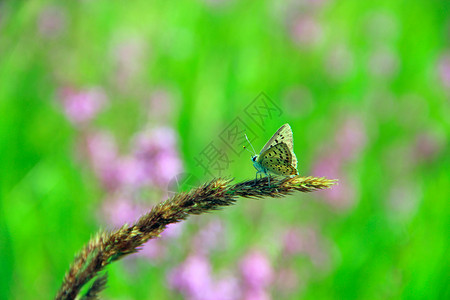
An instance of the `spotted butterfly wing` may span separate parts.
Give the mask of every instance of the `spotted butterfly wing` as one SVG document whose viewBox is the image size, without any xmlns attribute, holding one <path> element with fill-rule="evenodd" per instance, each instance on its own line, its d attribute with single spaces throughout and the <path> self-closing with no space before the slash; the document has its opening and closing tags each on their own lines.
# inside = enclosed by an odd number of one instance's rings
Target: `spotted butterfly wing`
<svg viewBox="0 0 450 300">
<path fill-rule="evenodd" d="M 291 165 L 296 169 L 297 169 L 297 159 L 294 152 L 293 147 L 293 135 L 292 130 L 289 124 L 287 123 L 283 125 L 282 125 L 266 144 L 265 144 L 260 153 L 260 156 L 271 147 L 279 143 L 285 143 L 289 150 L 289 151 L 292 155 L 292 161 Z"/>
<path fill-rule="evenodd" d="M 295 155 L 289 148 L 287 144 L 283 142 L 274 145 L 269 148 L 263 152 L 259 155 L 256 161 L 266 170 L 279 175 L 297 175 L 298 173 L 296 168 L 293 164 L 293 159 Z"/>
</svg>

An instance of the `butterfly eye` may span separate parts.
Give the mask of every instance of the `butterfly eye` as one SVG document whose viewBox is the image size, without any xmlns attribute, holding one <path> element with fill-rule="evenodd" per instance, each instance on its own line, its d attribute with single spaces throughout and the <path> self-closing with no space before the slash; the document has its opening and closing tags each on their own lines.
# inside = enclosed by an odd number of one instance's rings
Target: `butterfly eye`
<svg viewBox="0 0 450 300">
<path fill-rule="evenodd" d="M 252 161 L 256 161 L 256 155 L 252 157 Z"/>
</svg>

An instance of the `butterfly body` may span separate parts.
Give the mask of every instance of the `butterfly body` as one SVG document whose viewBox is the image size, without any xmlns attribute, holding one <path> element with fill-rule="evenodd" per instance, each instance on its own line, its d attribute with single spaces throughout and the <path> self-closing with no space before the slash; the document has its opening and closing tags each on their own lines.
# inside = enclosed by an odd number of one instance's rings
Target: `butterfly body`
<svg viewBox="0 0 450 300">
<path fill-rule="evenodd" d="M 269 172 L 279 175 L 298 175 L 297 166 L 297 159 L 293 150 L 293 135 L 289 124 L 285 124 L 278 129 L 278 130 L 265 145 L 262 149 L 259 155 L 252 156 L 252 161 L 254 166 L 257 170 L 256 176 L 263 173 L 267 176 L 269 176 Z M 270 176 L 269 178 L 269 185 L 270 183 Z"/>
</svg>

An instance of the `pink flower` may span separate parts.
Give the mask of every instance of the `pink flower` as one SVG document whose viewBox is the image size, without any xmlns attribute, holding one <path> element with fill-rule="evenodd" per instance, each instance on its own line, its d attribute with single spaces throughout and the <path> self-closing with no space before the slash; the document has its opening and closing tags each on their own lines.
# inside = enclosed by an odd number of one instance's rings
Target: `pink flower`
<svg viewBox="0 0 450 300">
<path fill-rule="evenodd" d="M 122 226 L 126 223 L 129 224 L 135 222 L 144 211 L 132 203 L 131 199 L 121 196 L 113 196 L 103 201 L 103 213 L 106 217 L 109 223 L 117 227 Z"/>
<path fill-rule="evenodd" d="M 212 300 L 234 300 L 241 299 L 241 294 L 240 287 L 238 281 L 235 277 L 229 276 L 219 280 L 219 281 L 215 283 L 214 289 L 212 295 L 213 296 Z"/>
<path fill-rule="evenodd" d="M 155 119 L 163 121 L 167 119 L 173 109 L 172 105 L 172 96 L 167 89 L 156 89 L 150 96 L 149 105 L 149 114 L 151 119 Z"/>
<path fill-rule="evenodd" d="M 356 205 L 358 197 L 357 196 L 357 192 L 354 186 L 344 175 L 340 175 L 340 176 L 335 177 L 339 179 L 339 183 L 331 189 L 324 191 L 323 195 L 326 203 L 327 203 L 337 211 L 345 212 L 351 210 Z"/>
<path fill-rule="evenodd" d="M 314 166 L 312 174 L 315 176 L 323 177 L 322 176 L 339 180 L 338 185 L 333 186 L 333 188 L 325 190 L 321 194 L 326 203 L 330 204 L 334 208 L 345 212 L 354 206 L 356 199 L 356 192 L 352 183 L 347 180 L 345 175 L 341 171 L 342 160 L 337 154 L 331 154 L 320 157 Z"/>
<path fill-rule="evenodd" d="M 263 253 L 257 250 L 253 250 L 245 255 L 240 264 L 240 268 L 244 283 L 248 287 L 254 290 L 265 288 L 272 282 L 273 278 L 273 272 L 271 264 L 269 258 Z"/>
<path fill-rule="evenodd" d="M 445 141 L 444 135 L 440 135 L 436 132 L 425 132 L 416 136 L 415 145 L 415 150 L 414 157 L 415 155 L 415 160 L 425 162 L 431 162 L 436 158 L 443 148 Z"/>
<path fill-rule="evenodd" d="M 343 164 L 342 159 L 339 154 L 332 152 L 328 152 L 323 155 L 317 159 L 316 163 L 314 164 L 312 173 L 314 176 L 323 177 L 336 178 L 340 174 L 340 170 Z"/>
<path fill-rule="evenodd" d="M 300 284 L 300 281 L 297 274 L 294 269 L 290 268 L 286 268 L 281 270 L 277 273 L 276 284 L 279 290 L 283 292 L 283 294 L 287 294 L 296 290 L 297 290 Z"/>
<path fill-rule="evenodd" d="M 284 236 L 283 242 L 284 246 L 284 251 L 286 255 L 304 254 L 308 256 L 315 265 L 318 266 L 326 267 L 330 259 L 328 253 L 329 252 L 323 237 L 320 233 L 315 230 L 311 228 L 292 228 L 287 231 Z"/>
<path fill-rule="evenodd" d="M 61 90 L 60 95 L 61 96 L 65 114 L 67 117 L 73 124 L 78 125 L 85 123 L 90 120 L 94 118 L 97 114 L 104 106 L 106 102 L 106 96 L 104 92 L 101 88 L 96 87 L 96 88 L 87 89 L 87 90 L 76 91 L 70 88 L 66 88 Z"/>
<path fill-rule="evenodd" d="M 327 203 L 339 210 L 346 211 L 355 205 L 356 197 L 356 191 L 355 187 L 346 177 L 342 170 L 345 163 L 356 158 L 364 147 L 367 139 L 363 125 L 356 119 L 348 119 L 338 131 L 336 135 L 336 146 L 333 152 L 329 152 L 319 157 L 313 168 L 312 174 L 316 176 L 326 176 L 324 177 L 339 179 L 339 183 L 331 189 L 326 190 L 321 193 Z"/>
<path fill-rule="evenodd" d="M 212 221 L 203 228 L 203 229 L 198 232 L 194 239 L 194 246 L 197 252 L 208 254 L 207 253 L 211 250 L 220 246 L 220 248 L 224 248 L 225 239 L 224 232 L 223 224 L 219 221 Z"/>
<path fill-rule="evenodd" d="M 450 54 L 444 54 L 439 58 L 437 67 L 440 80 L 442 84 L 445 88 L 450 88 Z"/>
<path fill-rule="evenodd" d="M 367 140 L 366 130 L 364 124 L 359 118 L 350 116 L 345 121 L 342 126 L 340 126 L 335 135 L 335 144 L 328 147 L 333 147 L 333 151 L 328 150 L 328 152 L 320 157 L 313 168 L 313 174 L 316 176 L 322 176 L 339 179 L 339 183 L 331 189 L 325 191 L 320 195 L 324 196 L 325 201 L 337 209 L 346 211 L 355 205 L 356 197 L 356 191 L 355 187 L 346 177 L 342 169 L 345 164 L 357 158 L 365 147 Z"/>
<path fill-rule="evenodd" d="M 209 299 L 213 285 L 211 274 L 211 267 L 207 257 L 200 255 L 190 255 L 182 265 L 171 271 L 168 278 L 169 284 L 172 288 L 180 291 L 187 295 L 189 299 Z"/>
<path fill-rule="evenodd" d="M 67 21 L 67 17 L 65 12 L 62 7 L 58 6 L 46 6 L 40 13 L 38 17 L 38 26 L 39 32 L 42 37 L 49 38 L 53 38 L 58 36 L 65 30 Z"/>
<path fill-rule="evenodd" d="M 314 18 L 309 16 L 299 16 L 298 18 L 294 19 L 293 23 L 291 27 L 291 32 L 292 38 L 300 47 L 304 47 L 308 48 L 316 45 L 321 41 L 323 33 L 322 27 L 320 23 Z"/>
<path fill-rule="evenodd" d="M 367 139 L 366 131 L 364 123 L 360 119 L 356 117 L 349 116 L 338 130 L 335 136 L 337 147 L 338 154 L 344 159 L 348 160 L 355 159 L 366 145 Z"/>
<path fill-rule="evenodd" d="M 139 73 L 148 59 L 149 50 L 146 41 L 141 37 L 137 36 L 131 37 L 128 33 L 125 38 L 119 38 L 120 40 L 113 45 L 112 52 L 112 57 L 116 67 L 115 78 L 120 89 L 127 89 L 132 81 Z"/>
<path fill-rule="evenodd" d="M 303 250 L 303 246 L 304 242 L 301 237 L 301 233 L 300 230 L 295 228 L 296 229 L 290 229 L 286 231 L 283 237 L 283 241 L 284 249 L 286 255 L 294 255 L 299 253 Z"/>
<path fill-rule="evenodd" d="M 151 239 L 142 246 L 141 250 L 137 253 L 139 256 L 147 258 L 151 260 L 161 259 L 166 253 L 165 249 L 166 250 L 165 246 L 161 243 L 161 240 L 157 239 Z"/>
<path fill-rule="evenodd" d="M 236 278 L 232 276 L 226 276 L 214 282 L 210 264 L 206 256 L 197 254 L 193 254 L 186 259 L 183 264 L 171 271 L 168 276 L 168 281 L 171 288 L 180 291 L 185 299 L 198 300 L 229 300 L 240 299 L 240 292 L 239 285 Z"/>
<path fill-rule="evenodd" d="M 144 169 L 151 178 L 153 183 L 161 187 L 167 188 L 170 181 L 177 175 L 183 172 L 182 162 L 176 149 L 176 137 L 175 133 L 171 128 L 165 127 L 161 127 L 153 130 L 147 130 L 137 135 L 134 142 L 135 146 L 135 155 Z"/>
<path fill-rule="evenodd" d="M 140 160 L 139 160 L 134 157 L 125 157 L 120 159 L 120 160 L 116 162 L 116 168 L 115 168 L 119 183 L 123 187 L 132 187 L 137 188 L 149 183 L 150 179 L 148 173 Z"/>
<path fill-rule="evenodd" d="M 96 175 L 107 188 L 113 189 L 117 189 L 119 181 L 116 166 L 118 158 L 117 147 L 114 137 L 108 132 L 91 132 L 86 137 L 86 146 L 87 156 L 91 164 Z"/>
<path fill-rule="evenodd" d="M 393 220 L 403 222 L 409 221 L 417 212 L 421 196 L 421 189 L 415 183 L 411 182 L 398 182 L 393 186 L 391 188 L 387 199 L 386 206 L 386 212 Z"/>
<path fill-rule="evenodd" d="M 400 61 L 397 54 L 390 49 L 380 48 L 375 51 L 369 58 L 369 71 L 372 75 L 383 79 L 390 78 L 394 77 L 398 72 Z"/>
<path fill-rule="evenodd" d="M 173 129 L 169 127 L 158 127 L 156 128 L 148 129 L 138 133 L 134 139 L 133 144 L 136 150 L 135 151 L 137 155 L 142 156 L 150 156 L 156 153 L 164 151 L 173 151 L 177 143 L 176 135 Z"/>
<path fill-rule="evenodd" d="M 332 48 L 326 59 L 326 63 L 325 67 L 328 74 L 333 78 L 337 80 L 344 80 L 348 78 L 352 74 L 354 67 L 354 59 L 353 54 L 346 45 L 339 45 Z"/>
<path fill-rule="evenodd" d="M 246 300 L 268 300 L 272 299 L 268 292 L 266 290 L 262 289 L 248 289 L 244 292 L 243 297 L 243 299 Z"/>
<path fill-rule="evenodd" d="M 161 239 L 174 239 L 180 237 L 184 230 L 185 223 L 184 222 L 181 222 L 177 223 L 172 223 L 168 225 L 167 226 L 165 230 L 161 233 Z"/>
<path fill-rule="evenodd" d="M 303 253 L 308 255 L 312 257 L 317 253 L 321 252 L 319 248 L 318 241 L 319 240 L 318 233 L 314 230 L 310 228 L 304 228 L 300 229 L 292 229 L 285 237 L 285 242 L 286 250 L 291 250 L 291 254 L 296 253 L 293 251 L 297 251 L 297 253 Z"/>
<path fill-rule="evenodd" d="M 154 167 L 153 178 L 155 183 L 162 187 L 167 188 L 169 183 L 176 175 L 180 174 L 183 170 L 181 159 L 179 157 L 176 152 L 161 152 L 155 159 L 154 163 Z"/>
</svg>

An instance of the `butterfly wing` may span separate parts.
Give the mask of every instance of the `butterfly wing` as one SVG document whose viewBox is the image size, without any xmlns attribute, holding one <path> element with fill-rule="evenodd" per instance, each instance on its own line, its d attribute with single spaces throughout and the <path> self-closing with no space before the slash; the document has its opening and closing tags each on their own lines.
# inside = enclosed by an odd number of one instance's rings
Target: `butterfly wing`
<svg viewBox="0 0 450 300">
<path fill-rule="evenodd" d="M 290 151 L 289 151 L 292 155 L 292 162 L 291 164 L 296 170 L 297 166 L 297 159 L 294 152 L 293 147 L 293 135 L 292 130 L 289 124 L 287 123 L 283 125 L 282 125 L 266 144 L 265 144 L 260 153 L 260 156 L 271 147 L 277 144 L 282 142 L 286 144 Z"/>
<path fill-rule="evenodd" d="M 276 144 L 269 148 L 264 152 L 259 155 L 257 161 L 264 169 L 278 175 L 296 175 L 299 173 L 292 163 L 295 156 L 286 143 L 282 142 Z"/>
</svg>

